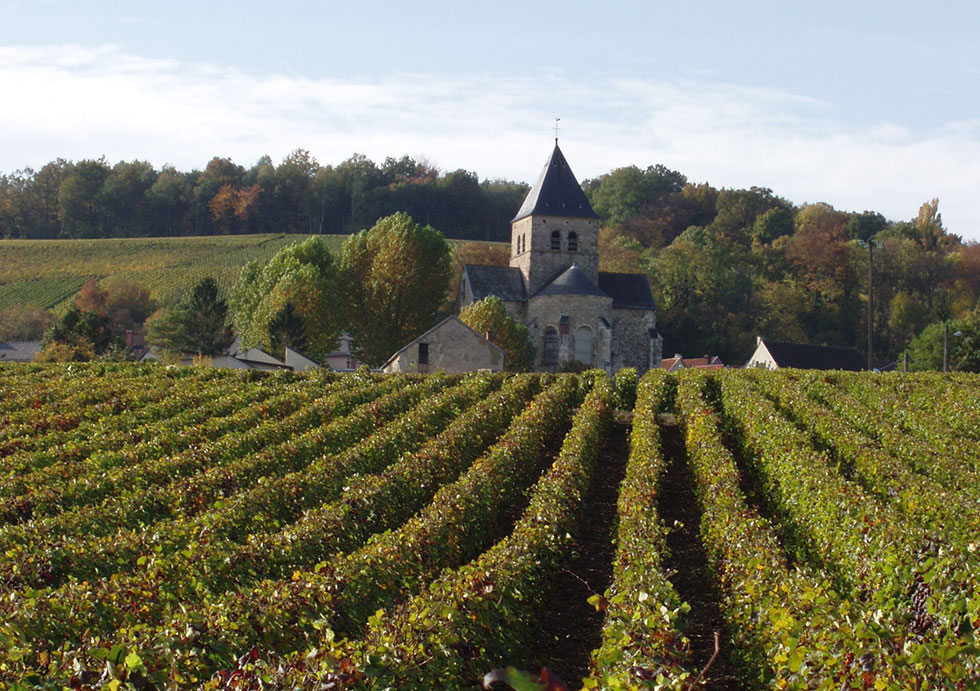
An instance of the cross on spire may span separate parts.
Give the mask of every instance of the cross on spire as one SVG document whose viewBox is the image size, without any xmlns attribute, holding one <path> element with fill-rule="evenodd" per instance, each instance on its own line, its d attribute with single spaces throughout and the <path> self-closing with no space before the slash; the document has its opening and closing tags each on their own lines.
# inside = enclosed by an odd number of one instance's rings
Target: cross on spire
<svg viewBox="0 0 980 691">
<path fill-rule="evenodd" d="M 557 146 L 558 141 L 558 137 L 559 127 L 558 123 L 560 120 L 560 118 L 556 116 L 555 121 L 554 129 L 555 131 L 555 142 Z"/>
</svg>

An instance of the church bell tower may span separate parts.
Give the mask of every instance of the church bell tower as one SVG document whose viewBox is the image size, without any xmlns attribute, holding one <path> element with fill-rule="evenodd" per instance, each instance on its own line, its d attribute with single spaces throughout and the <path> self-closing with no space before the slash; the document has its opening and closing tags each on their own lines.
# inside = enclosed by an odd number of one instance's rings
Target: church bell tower
<svg viewBox="0 0 980 691">
<path fill-rule="evenodd" d="M 531 297 L 560 273 L 574 264 L 594 283 L 598 284 L 599 272 L 598 249 L 598 218 L 562 153 L 556 139 L 554 149 L 539 176 L 512 222 L 512 241 L 510 266 L 520 269 L 528 296 Z"/>
</svg>

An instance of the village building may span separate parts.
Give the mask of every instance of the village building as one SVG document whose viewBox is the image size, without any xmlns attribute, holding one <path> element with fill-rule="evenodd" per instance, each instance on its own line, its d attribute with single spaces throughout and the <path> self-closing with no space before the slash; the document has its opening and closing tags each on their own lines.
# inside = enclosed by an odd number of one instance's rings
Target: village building
<svg viewBox="0 0 980 691">
<path fill-rule="evenodd" d="M 457 295 L 457 309 L 494 294 L 501 299 L 511 315 L 529 327 L 529 335 L 536 350 L 535 370 L 555 371 L 574 364 L 601 368 L 611 373 L 623 367 L 635 367 L 641 372 L 661 365 L 662 339 L 656 329 L 656 308 L 646 275 L 599 271 L 598 236 L 599 220 L 561 151 L 556 140 L 552 153 L 512 222 L 510 266 L 464 265 Z"/>
<path fill-rule="evenodd" d="M 331 352 L 326 355 L 324 364 L 330 369 L 336 371 L 353 371 L 357 369 L 360 364 L 357 358 L 352 352 L 351 346 L 353 341 L 352 336 L 344 331 L 338 339 L 337 350 Z"/>
<path fill-rule="evenodd" d="M 866 369 L 866 359 L 857 348 L 846 347 L 814 345 L 768 340 L 757 336 L 757 347 L 744 367 L 749 368 L 780 369 L 785 368 L 860 371 Z"/>
<path fill-rule="evenodd" d="M 672 358 L 662 358 L 660 367 L 669 373 L 677 372 L 683 369 L 704 369 L 708 370 L 723 369 L 726 367 L 722 360 L 717 356 L 706 356 L 698 358 L 686 358 L 679 354 L 675 354 Z"/>
<path fill-rule="evenodd" d="M 384 373 L 412 373 L 425 374 L 439 371 L 455 373 L 484 370 L 498 372 L 504 369 L 504 350 L 454 316 L 449 316 L 396 352 L 382 367 Z"/>
<path fill-rule="evenodd" d="M 0 342 L 0 363 L 5 362 L 31 362 L 41 349 L 41 341 L 14 341 L 12 342 Z"/>
</svg>

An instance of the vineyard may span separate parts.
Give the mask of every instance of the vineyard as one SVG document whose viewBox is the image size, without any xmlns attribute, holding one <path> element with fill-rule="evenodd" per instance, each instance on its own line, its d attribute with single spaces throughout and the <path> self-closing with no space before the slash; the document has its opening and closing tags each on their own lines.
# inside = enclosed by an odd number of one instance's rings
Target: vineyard
<svg viewBox="0 0 980 691">
<path fill-rule="evenodd" d="M 202 278 L 213 276 L 224 291 L 237 280 L 242 267 L 251 259 L 266 261 L 285 245 L 303 240 L 306 236 L 284 235 L 248 235 L 169 238 L 128 238 L 97 240 L 4 240 L 0 246 L 0 309 L 17 306 L 52 307 L 74 295 L 88 279 L 130 281 L 149 288 L 153 298 L 162 304 L 174 304 Z M 326 236 L 332 250 L 339 248 L 344 236 Z"/>
<path fill-rule="evenodd" d="M 240 371 L 88 362 L 69 365 L 0 365 L 0 689 L 122 688 L 499 689 L 974 689 L 980 682 L 980 379 L 971 375 L 878 375 L 796 371 L 650 372 L 637 383 L 633 374 L 424 376 Z"/>
</svg>

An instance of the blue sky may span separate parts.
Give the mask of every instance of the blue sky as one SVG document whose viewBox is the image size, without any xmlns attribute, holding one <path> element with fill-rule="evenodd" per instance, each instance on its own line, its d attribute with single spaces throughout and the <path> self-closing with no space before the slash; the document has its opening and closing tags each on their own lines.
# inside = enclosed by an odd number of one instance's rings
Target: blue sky
<svg viewBox="0 0 980 691">
<path fill-rule="evenodd" d="M 559 116 L 561 145 L 579 178 L 595 176 L 619 166 L 662 163 L 695 181 L 730 187 L 766 186 L 797 203 L 827 202 L 846 210 L 876 209 L 892 219 L 912 218 L 922 202 L 937 196 L 948 229 L 965 237 L 980 239 L 980 3 L 960 2 L 605 2 L 249 2 L 71 2 L 56 0 L 0 0 L 0 172 L 38 166 L 59 156 L 75 160 L 105 155 L 111 162 L 137 158 L 185 169 L 204 166 L 212 155 L 229 156 L 246 167 L 266 153 L 277 162 L 295 148 L 307 148 L 323 164 L 339 162 L 358 151 L 380 162 L 386 155 L 425 157 L 444 170 L 463 168 L 485 176 L 531 181 L 549 152 L 555 116 Z"/>
</svg>

